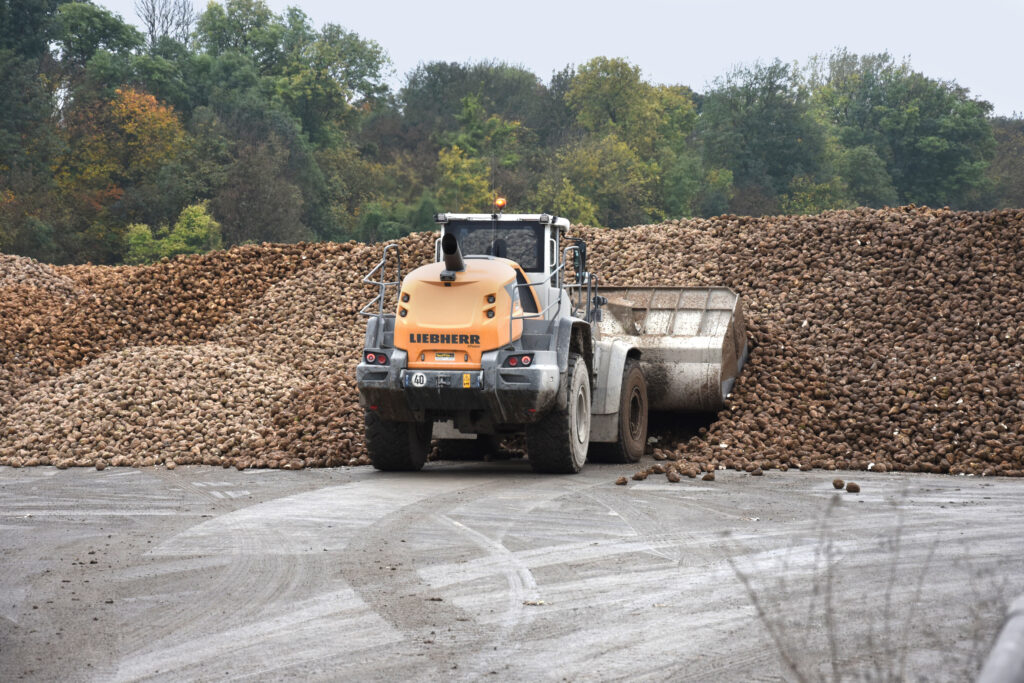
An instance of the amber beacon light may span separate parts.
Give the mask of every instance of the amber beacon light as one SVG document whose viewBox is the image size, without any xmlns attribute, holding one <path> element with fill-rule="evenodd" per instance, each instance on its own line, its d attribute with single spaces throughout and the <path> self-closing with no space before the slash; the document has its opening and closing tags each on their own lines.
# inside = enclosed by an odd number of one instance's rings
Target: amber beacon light
<svg viewBox="0 0 1024 683">
<path fill-rule="evenodd" d="M 494 204 L 495 208 L 499 211 L 501 211 L 505 208 L 506 204 L 506 199 L 501 197 L 495 198 Z"/>
</svg>

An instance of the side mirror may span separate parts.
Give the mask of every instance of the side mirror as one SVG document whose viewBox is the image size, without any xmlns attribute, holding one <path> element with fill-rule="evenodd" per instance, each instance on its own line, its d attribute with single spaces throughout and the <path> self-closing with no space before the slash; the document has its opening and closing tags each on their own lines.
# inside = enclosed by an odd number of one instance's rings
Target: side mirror
<svg viewBox="0 0 1024 683">
<path fill-rule="evenodd" d="M 576 282 L 581 284 L 585 282 L 586 266 L 586 244 L 581 240 L 574 240 L 578 248 L 573 253 L 573 262 L 576 278 Z"/>
</svg>

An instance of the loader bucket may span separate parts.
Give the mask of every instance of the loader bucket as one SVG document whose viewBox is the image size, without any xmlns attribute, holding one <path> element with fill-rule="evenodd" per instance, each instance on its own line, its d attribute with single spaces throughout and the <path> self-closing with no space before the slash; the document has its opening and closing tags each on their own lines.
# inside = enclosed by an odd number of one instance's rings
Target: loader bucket
<svg viewBox="0 0 1024 683">
<path fill-rule="evenodd" d="M 746 331 L 741 302 L 736 292 L 724 287 L 699 288 L 695 287 L 601 287 L 600 292 L 607 300 L 599 327 L 602 339 L 619 338 L 637 348 L 641 352 L 640 363 L 647 380 L 649 405 L 652 410 L 688 412 L 715 412 L 721 409 L 747 357 Z"/>
</svg>

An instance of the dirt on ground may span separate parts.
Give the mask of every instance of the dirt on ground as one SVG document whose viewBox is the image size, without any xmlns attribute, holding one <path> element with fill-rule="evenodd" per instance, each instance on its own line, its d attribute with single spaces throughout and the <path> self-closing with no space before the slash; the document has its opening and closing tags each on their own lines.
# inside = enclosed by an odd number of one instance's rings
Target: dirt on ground
<svg viewBox="0 0 1024 683">
<path fill-rule="evenodd" d="M 417 473 L 380 473 L 367 468 L 320 468 L 297 472 L 251 469 L 228 476 L 219 468 L 199 466 L 94 469 L 0 468 L 0 681 L 354 680 L 358 681 L 603 680 L 707 681 L 848 680 L 974 681 L 1011 602 L 1024 588 L 1019 566 L 1024 530 L 1022 479 L 886 473 L 856 494 L 833 489 L 834 473 L 819 471 L 800 474 L 719 472 L 715 483 L 686 479 L 675 485 L 656 477 L 615 487 L 614 479 L 631 474 L 630 465 L 593 464 L 571 477 L 537 476 L 521 459 L 483 464 L 442 462 Z"/>
</svg>

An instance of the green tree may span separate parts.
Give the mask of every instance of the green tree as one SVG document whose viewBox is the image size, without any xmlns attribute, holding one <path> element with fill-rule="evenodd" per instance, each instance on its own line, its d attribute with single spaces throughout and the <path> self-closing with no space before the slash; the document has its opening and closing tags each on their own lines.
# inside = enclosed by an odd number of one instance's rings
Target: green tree
<svg viewBox="0 0 1024 683">
<path fill-rule="evenodd" d="M 433 218 L 439 209 L 438 203 L 430 192 L 424 192 L 416 202 L 406 204 L 384 201 L 370 201 L 360 211 L 358 225 L 354 235 L 356 239 L 366 242 L 376 242 L 399 238 L 412 232 L 431 231 L 437 229 Z"/>
<path fill-rule="evenodd" d="M 538 148 L 543 149 L 560 147 L 579 135 L 580 131 L 576 122 L 576 117 L 566 98 L 568 92 L 576 75 L 575 67 L 568 66 L 553 74 L 547 86 L 541 88 L 538 111 L 527 123 L 531 129 L 535 131 L 538 137 Z"/>
<path fill-rule="evenodd" d="M 0 83 L 19 96 L 0 110 L 0 246 L 53 254 L 59 260 L 115 261 L 121 256 L 128 224 L 166 226 L 187 206 L 207 199 L 228 240 L 342 238 L 356 230 L 361 206 L 386 199 L 400 213 L 415 205 L 425 186 L 402 187 L 402 164 L 376 162 L 360 133 L 366 121 L 392 106 L 385 80 L 388 61 L 382 47 L 334 24 L 315 29 L 302 11 L 292 7 L 279 16 L 262 0 L 230 0 L 207 5 L 189 45 L 180 40 L 187 2 L 180 0 L 148 0 L 140 3 L 149 35 L 147 50 L 142 35 L 113 14 L 89 2 L 0 0 Z M 170 151 L 154 148 L 156 129 L 113 112 L 116 100 L 125 93 L 153 94 L 151 114 L 162 108 L 180 114 L 179 135 Z M 162 24 L 167 9 L 178 13 L 176 25 Z M 34 26 L 32 41 L 18 32 Z M 436 141 L 429 167 L 436 167 Z"/>
<path fill-rule="evenodd" d="M 408 74 L 405 85 L 401 89 L 398 95 L 403 114 L 403 121 L 406 126 L 416 132 L 417 141 L 427 141 L 433 134 L 456 130 L 459 108 L 453 106 L 453 102 L 459 102 L 464 97 L 475 94 L 475 90 L 469 80 L 469 67 L 457 63 L 431 62 L 419 66 Z"/>
<path fill-rule="evenodd" d="M 382 159 L 401 166 L 400 172 L 412 179 L 411 197 L 425 189 L 436 187 L 438 180 L 437 158 L 440 149 L 451 144 L 452 138 L 462 127 L 463 103 L 468 96 L 479 103 L 483 121 L 494 115 L 506 123 L 519 122 L 517 138 L 524 143 L 520 148 L 525 163 L 496 168 L 495 179 L 509 195 L 511 202 L 523 201 L 534 183 L 535 169 L 545 149 L 534 143 L 534 129 L 545 122 L 550 101 L 543 85 L 534 74 L 521 68 L 498 62 L 482 62 L 471 64 L 433 62 L 422 65 L 409 74 L 405 85 L 398 94 L 398 108 L 386 127 L 373 125 L 369 130 L 373 146 Z"/>
<path fill-rule="evenodd" d="M 522 203 L 529 183 L 523 157 L 528 133 L 518 121 L 508 121 L 496 114 L 488 115 L 479 97 L 472 95 L 463 99 L 458 119 L 459 130 L 439 136 L 445 141 L 447 150 L 458 148 L 465 158 L 479 163 L 487 170 L 489 193 L 504 196 L 514 205 Z"/>
<path fill-rule="evenodd" d="M 714 82 L 714 87 L 705 96 L 697 132 L 702 143 L 704 167 L 726 168 L 732 171 L 735 185 L 734 208 L 756 213 L 773 210 L 776 197 L 787 190 L 794 178 L 804 176 L 820 178 L 824 154 L 824 130 L 811 114 L 808 92 L 790 66 L 777 60 L 771 63 L 739 68 Z"/>
<path fill-rule="evenodd" d="M 392 184 L 388 170 L 380 164 L 367 159 L 355 145 L 345 140 L 338 140 L 333 144 L 319 149 L 316 154 L 317 162 L 325 177 L 329 216 L 328 225 L 317 233 L 322 239 L 341 240 L 356 238 L 357 224 L 369 203 L 382 201 L 384 196 L 400 201 L 405 194 L 395 191 L 388 192 Z"/>
<path fill-rule="evenodd" d="M 652 204 L 657 183 L 656 168 L 652 163 L 643 161 L 626 143 L 611 134 L 601 137 L 589 136 L 562 149 L 558 154 L 553 176 L 549 177 L 550 187 L 561 188 L 565 178 L 574 192 L 596 208 L 596 223 L 612 227 L 619 227 L 645 222 L 660 216 L 659 212 Z"/>
<path fill-rule="evenodd" d="M 926 204 L 964 206 L 981 190 L 985 182 L 985 169 L 995 147 L 991 126 L 987 119 L 992 105 L 969 97 L 969 91 L 953 82 L 934 80 L 912 70 L 907 62 L 898 63 L 887 53 L 859 56 L 840 49 L 824 60 L 813 62 L 810 70 L 816 105 L 830 125 L 835 127 L 840 142 L 847 148 L 870 147 L 883 162 L 900 201 Z"/>
<path fill-rule="evenodd" d="M 843 208 L 852 208 L 847 199 L 848 195 L 846 185 L 838 178 L 834 178 L 827 182 L 818 182 L 807 176 L 801 176 L 793 179 L 787 192 L 780 197 L 780 208 L 783 213 L 792 215 L 801 214 L 816 214 L 828 209 Z"/>
<path fill-rule="evenodd" d="M 18 253 L 46 260 L 59 261 L 65 258 L 57 238 L 54 222 L 56 212 L 54 208 L 52 168 L 63 144 L 58 128 L 60 119 L 57 104 L 58 81 L 53 75 L 56 66 L 49 53 L 49 46 L 55 35 L 58 0 L 0 0 L 0 252 Z"/>
<path fill-rule="evenodd" d="M 487 210 L 493 198 L 489 177 L 489 170 L 487 164 L 483 159 L 470 157 L 457 145 L 440 150 L 438 157 L 438 164 L 440 179 L 438 187 L 438 199 L 448 211 L 461 212 L 478 212 Z"/>
<path fill-rule="evenodd" d="M 313 234 L 302 221 L 303 207 L 303 194 L 299 187 L 288 179 L 289 151 L 276 137 L 272 136 L 266 140 L 240 148 L 223 184 L 211 202 L 211 208 L 221 223 L 224 241 L 228 246 L 251 242 L 295 242 L 313 239 Z"/>
<path fill-rule="evenodd" d="M 891 177 L 884 162 L 878 155 L 876 150 L 868 144 L 841 150 L 835 165 L 839 177 L 843 180 L 853 204 L 877 208 L 896 205 L 899 199 Z"/>
<path fill-rule="evenodd" d="M 318 31 L 312 30 L 307 16 L 296 8 L 289 8 L 287 15 L 288 28 L 283 37 L 284 64 L 281 75 L 275 82 L 275 89 L 292 112 L 300 119 L 304 130 L 315 143 L 330 144 L 330 137 L 339 126 L 352 130 L 359 115 L 356 105 L 371 105 L 387 95 L 388 89 L 384 79 L 391 60 L 375 41 L 367 40 L 335 24 L 328 24 Z"/>
<path fill-rule="evenodd" d="M 698 116 L 693 92 L 686 86 L 667 86 L 661 85 L 654 88 L 655 105 L 657 114 L 656 148 L 665 152 L 669 152 L 674 156 L 686 153 L 690 150 L 690 139 L 694 132 Z"/>
<path fill-rule="evenodd" d="M 602 137 L 611 133 L 642 154 L 649 155 L 653 153 L 661 122 L 661 110 L 658 91 L 642 79 L 640 69 L 624 60 L 597 57 L 580 67 L 573 79 L 566 96 L 566 101 L 576 114 L 576 119 L 581 128 Z"/>
<path fill-rule="evenodd" d="M 701 159 L 695 151 L 684 150 L 669 160 L 661 176 L 660 190 L 662 198 L 660 204 L 668 215 L 677 217 L 690 216 L 699 211 L 697 205 L 701 190 L 703 177 Z"/>
<path fill-rule="evenodd" d="M 559 183 L 551 179 L 541 180 L 535 196 L 535 201 L 540 210 L 569 218 L 573 223 L 588 225 L 600 225 L 597 216 L 598 208 L 592 201 L 578 192 L 567 177 L 562 177 Z"/>
<path fill-rule="evenodd" d="M 426 136 L 455 131 L 459 126 L 458 118 L 462 106 L 452 106 L 470 96 L 477 97 L 488 114 L 496 114 L 503 119 L 519 121 L 531 128 L 544 114 L 544 88 L 537 76 L 525 69 L 500 62 L 484 61 L 473 64 L 432 62 L 420 65 L 409 74 L 399 96 L 406 125 Z"/>
<path fill-rule="evenodd" d="M 138 88 L 150 93 L 182 114 L 187 121 L 189 114 L 197 107 L 208 103 L 211 84 L 209 74 L 213 60 L 207 56 L 192 51 L 188 46 L 169 37 L 162 37 L 146 51 L 123 55 L 93 56 L 87 67 L 87 76 L 90 81 L 103 84 L 109 93 L 125 84 L 133 84 Z"/>
<path fill-rule="evenodd" d="M 726 212 L 735 194 L 733 174 L 729 169 L 710 169 L 703 177 L 699 192 L 695 202 L 695 213 L 704 216 L 720 215 Z"/>
<path fill-rule="evenodd" d="M 1024 208 L 1024 118 L 1015 118 L 999 117 L 992 120 L 994 135 L 996 142 L 996 151 L 988 172 L 988 179 L 991 192 L 985 205 L 1003 208 Z"/>
<path fill-rule="evenodd" d="M 190 206 L 185 208 L 172 228 L 158 228 L 156 236 L 146 224 L 134 224 L 129 226 L 126 235 L 127 251 L 125 262 L 131 264 L 151 263 L 162 258 L 183 254 L 200 254 L 221 248 L 222 244 L 220 226 L 209 214 L 205 203 Z"/>
<path fill-rule="evenodd" d="M 0 0 L 0 51 L 9 51 L 18 56 L 31 60 L 38 59 L 47 53 L 52 33 L 55 13 L 62 0 Z"/>
<path fill-rule="evenodd" d="M 380 190 L 368 190 L 368 181 L 381 182 L 380 167 L 361 159 L 354 142 L 363 118 L 388 96 L 384 77 L 390 61 L 379 45 L 331 23 L 316 31 L 303 11 L 290 7 L 283 16 L 275 15 L 261 0 L 230 0 L 224 4 L 211 3 L 197 24 L 197 44 L 209 63 L 199 76 L 208 83 L 208 107 L 214 114 L 224 139 L 229 141 L 235 161 L 248 154 L 264 163 L 281 164 L 282 182 L 301 193 L 301 217 L 284 231 L 292 236 L 308 231 L 320 238 L 339 237 L 355 227 L 357 207 L 373 198 Z M 235 240 L 238 227 L 232 202 L 246 195 L 236 183 L 228 190 L 214 182 L 212 208 L 224 225 L 226 239 Z M 230 178 L 237 179 L 246 175 L 233 163 Z M 273 138 L 272 149 L 252 150 Z"/>
<path fill-rule="evenodd" d="M 63 63 L 72 67 L 84 68 L 86 64 L 97 52 L 126 53 L 139 48 L 143 45 L 144 39 L 141 33 L 118 16 L 105 9 L 86 2 L 69 2 L 59 6 L 55 18 L 56 26 L 54 38 Z"/>
<path fill-rule="evenodd" d="M 381 242 L 399 238 L 409 233 L 408 226 L 394 216 L 394 210 L 379 202 L 374 201 L 367 204 L 363 207 L 359 217 L 358 227 L 355 235 L 358 240 L 369 243 Z"/>
<path fill-rule="evenodd" d="M 696 204 L 705 176 L 699 151 L 692 138 L 697 119 L 697 115 L 692 92 L 687 88 L 680 86 L 658 86 L 656 90 L 659 118 L 655 151 L 660 173 L 659 197 L 656 203 L 669 216 L 690 216 L 697 212 Z"/>
<path fill-rule="evenodd" d="M 225 239 L 230 243 L 248 240 L 272 240 L 274 235 L 282 237 L 281 241 L 293 241 L 328 234 L 332 229 L 327 180 L 317 161 L 316 147 L 308 140 L 294 116 L 279 104 L 263 96 L 257 87 L 214 92 L 210 107 L 216 116 L 217 126 L 228 143 L 232 160 L 225 170 L 225 185 L 215 186 L 211 191 L 211 207 L 217 219 L 223 224 Z M 258 229 L 241 225 L 245 209 L 233 206 L 236 201 L 257 201 L 243 185 L 251 173 L 252 179 L 267 188 L 278 184 L 282 197 L 291 197 L 293 190 L 300 192 L 299 200 L 279 212 L 282 222 L 277 228 L 259 218 L 253 223 Z M 281 177 L 272 183 L 268 176 L 270 169 Z M 250 170 L 243 167 L 250 162 L 259 167 Z M 273 200 L 272 193 L 258 205 Z M 267 215 L 276 213 L 266 206 Z M 291 218 L 298 211 L 297 221 Z"/>
<path fill-rule="evenodd" d="M 0 53 L 0 251 L 20 253 L 40 258 L 60 259 L 59 248 L 53 240 L 52 220 L 53 212 L 51 194 L 54 188 L 52 168 L 62 149 L 63 140 L 57 127 L 58 121 L 52 84 L 41 71 L 40 60 L 17 55 L 13 50 L 2 49 Z"/>
<path fill-rule="evenodd" d="M 517 149 L 518 135 L 522 125 L 515 121 L 509 122 L 494 114 L 488 115 L 478 96 L 471 95 L 462 99 L 460 114 L 456 117 L 459 124 L 458 131 L 441 136 L 448 141 L 448 146 L 458 145 L 468 155 L 479 157 L 493 157 L 498 165 L 513 165 L 521 159 Z"/>
<path fill-rule="evenodd" d="M 130 224 L 126 231 L 125 240 L 127 249 L 125 257 L 125 263 L 135 265 L 153 263 L 161 258 L 161 249 L 158 240 L 149 226 L 144 224 Z"/>
<path fill-rule="evenodd" d="M 288 28 L 284 21 L 272 12 L 264 0 L 227 0 L 223 5 L 212 1 L 198 19 L 195 32 L 195 39 L 199 48 L 209 55 L 217 57 L 230 52 L 250 58 L 260 73 L 272 73 L 280 69 L 284 60 L 281 44 Z"/>
</svg>

